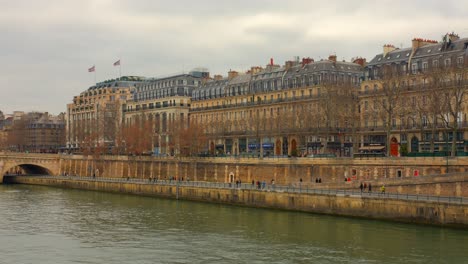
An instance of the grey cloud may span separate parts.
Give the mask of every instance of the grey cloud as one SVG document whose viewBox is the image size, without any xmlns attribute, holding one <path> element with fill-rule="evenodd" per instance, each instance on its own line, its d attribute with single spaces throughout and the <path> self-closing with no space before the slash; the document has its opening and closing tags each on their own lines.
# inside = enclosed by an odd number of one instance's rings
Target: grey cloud
<svg viewBox="0 0 468 264">
<path fill-rule="evenodd" d="M 381 46 L 386 43 L 408 46 L 411 38 L 415 36 L 438 39 L 444 32 L 454 30 L 463 36 L 468 35 L 466 11 L 468 3 L 457 1 L 314 1 L 245 1 L 219 1 L 215 0 L 185 1 L 155 1 L 55 0 L 41 1 L 18 0 L 2 2 L 0 13 L 0 58 L 2 65 L 0 72 L 0 110 L 11 112 L 15 110 L 37 110 L 57 113 L 63 111 L 74 96 L 92 85 L 95 76 L 87 72 L 87 68 L 96 65 L 97 81 L 117 77 L 119 71 L 111 64 L 121 57 L 123 74 L 146 76 L 158 76 L 189 70 L 194 67 L 206 66 L 214 73 L 226 74 L 229 69 L 245 70 L 254 65 L 265 65 L 272 56 L 280 64 L 294 56 L 310 56 L 316 59 L 325 58 L 332 52 L 347 60 L 357 55 L 370 58 L 381 51 Z"/>
</svg>

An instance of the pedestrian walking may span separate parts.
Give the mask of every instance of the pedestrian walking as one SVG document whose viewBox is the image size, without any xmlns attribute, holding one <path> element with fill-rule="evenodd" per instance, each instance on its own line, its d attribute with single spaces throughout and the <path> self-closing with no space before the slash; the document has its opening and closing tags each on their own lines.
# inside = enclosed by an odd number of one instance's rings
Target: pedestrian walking
<svg viewBox="0 0 468 264">
<path fill-rule="evenodd" d="M 383 184 L 381 188 L 381 193 L 384 194 L 385 192 L 385 187 Z"/>
<path fill-rule="evenodd" d="M 369 182 L 368 189 L 369 194 L 372 190 L 371 182 L 370 184 Z"/>
<path fill-rule="evenodd" d="M 364 186 L 362 182 L 361 182 L 359 187 L 362 194 Z"/>
</svg>

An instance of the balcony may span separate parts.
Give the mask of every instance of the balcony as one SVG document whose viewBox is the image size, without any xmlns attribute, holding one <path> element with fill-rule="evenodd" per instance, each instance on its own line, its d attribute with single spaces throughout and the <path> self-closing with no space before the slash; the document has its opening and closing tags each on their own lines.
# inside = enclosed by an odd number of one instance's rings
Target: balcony
<svg viewBox="0 0 468 264">
<path fill-rule="evenodd" d="M 191 112 L 195 112 L 212 110 L 221 109 L 226 109 L 242 107 L 265 105 L 281 103 L 288 102 L 298 102 L 321 98 L 321 96 L 313 95 L 307 95 L 302 96 L 303 95 L 300 96 L 285 98 L 272 99 L 262 100 L 252 102 L 248 102 L 233 104 L 226 104 L 217 106 L 201 107 L 190 109 Z"/>
</svg>

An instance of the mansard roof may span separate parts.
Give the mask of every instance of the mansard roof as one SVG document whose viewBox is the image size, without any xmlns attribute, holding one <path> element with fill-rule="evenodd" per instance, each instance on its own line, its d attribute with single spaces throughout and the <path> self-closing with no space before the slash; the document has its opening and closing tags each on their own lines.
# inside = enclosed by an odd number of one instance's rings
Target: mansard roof
<svg viewBox="0 0 468 264">
<path fill-rule="evenodd" d="M 426 45 L 417 49 L 415 53 L 412 58 L 413 60 L 420 59 L 427 57 L 431 57 L 449 55 L 456 53 L 463 53 L 467 54 L 466 46 L 468 42 L 468 38 L 465 38 L 453 41 L 449 47 L 445 48 L 444 47 L 445 44 L 441 42 Z M 403 63 L 407 63 L 411 55 L 412 51 L 412 47 L 409 47 L 401 49 L 397 49 L 388 53 L 384 58 L 382 53 L 378 54 L 369 62 L 367 66 L 370 67 L 377 65 L 381 65 L 394 63 L 398 64 Z"/>
<path fill-rule="evenodd" d="M 237 85 L 242 84 L 249 83 L 252 77 L 251 74 L 239 74 L 239 75 L 233 78 L 229 81 L 228 85 Z"/>
</svg>

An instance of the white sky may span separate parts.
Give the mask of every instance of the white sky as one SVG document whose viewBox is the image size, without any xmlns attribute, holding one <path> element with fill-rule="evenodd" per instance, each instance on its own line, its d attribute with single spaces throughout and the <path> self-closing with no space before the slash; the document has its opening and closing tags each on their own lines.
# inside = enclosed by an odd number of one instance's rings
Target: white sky
<svg viewBox="0 0 468 264">
<path fill-rule="evenodd" d="M 190 1 L 121 0 L 0 0 L 0 110 L 7 114 L 15 110 L 30 111 L 47 111 L 55 114 L 64 111 L 74 96 L 85 90 L 94 83 L 94 74 L 86 71 L 95 64 L 97 82 L 117 77 L 120 70 L 112 64 L 120 58 L 122 65 L 122 75 L 134 75 L 150 77 L 164 76 L 190 70 L 195 67 L 207 67 L 211 73 L 225 76 L 230 69 L 244 71 L 254 65 L 265 66 L 272 57 L 279 65 L 295 56 L 319 59 L 335 53 L 340 60 L 360 56 L 370 59 L 381 51 L 384 44 L 408 47 L 413 37 L 440 40 L 443 34 L 454 31 L 462 37 L 468 37 L 468 1 L 397 1 L 318 1 L 306 0 L 268 1 L 264 0 L 236 1 L 205 0 Z"/>
</svg>

